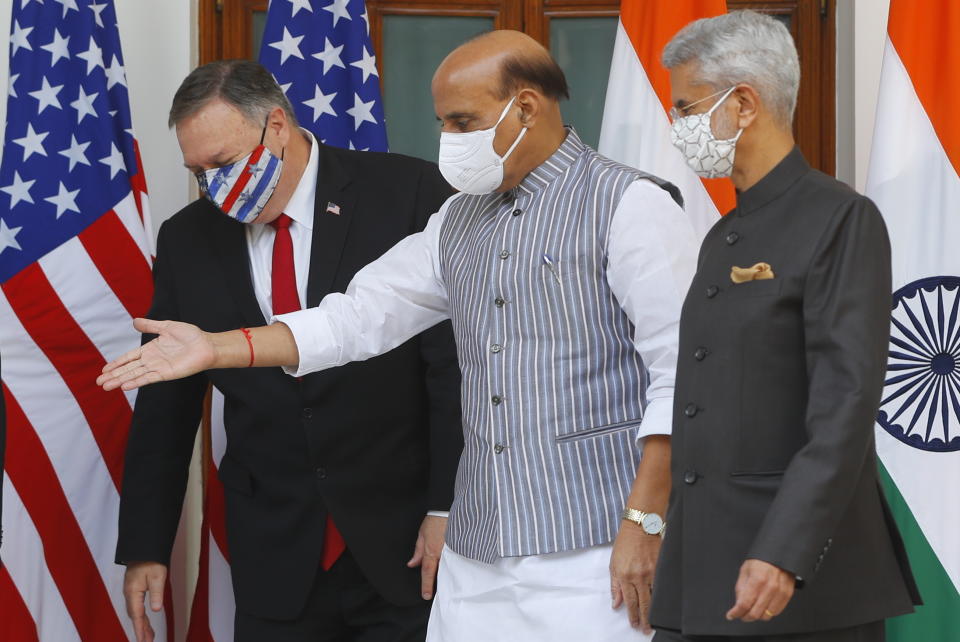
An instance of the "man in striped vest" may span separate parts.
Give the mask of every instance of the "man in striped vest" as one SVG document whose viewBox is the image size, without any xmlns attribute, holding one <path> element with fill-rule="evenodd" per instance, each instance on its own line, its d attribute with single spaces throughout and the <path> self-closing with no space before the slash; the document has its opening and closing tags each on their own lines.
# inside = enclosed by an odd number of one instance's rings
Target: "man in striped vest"
<svg viewBox="0 0 960 642">
<path fill-rule="evenodd" d="M 161 335 L 157 341 L 120 358 L 100 380 L 106 387 L 132 387 L 209 368 L 249 366 L 285 365 L 296 376 L 384 353 L 410 336 L 448 317 L 453 321 L 463 378 L 464 446 L 428 640 L 630 640 L 644 637 L 633 627 L 648 629 L 646 613 L 669 490 L 669 442 L 679 310 L 695 265 L 695 240 L 678 191 L 666 182 L 600 156 L 563 125 L 558 101 L 568 93 L 562 71 L 539 44 L 521 33 L 502 31 L 479 36 L 451 53 L 436 72 L 432 89 L 441 127 L 440 168 L 459 194 L 449 199 L 421 233 L 407 238 L 359 273 L 344 294 L 329 295 L 315 308 L 274 318 L 272 325 L 250 331 L 207 334 L 184 324 L 139 320 L 139 329 Z M 613 612 L 613 607 L 626 602 L 629 617 Z"/>
</svg>

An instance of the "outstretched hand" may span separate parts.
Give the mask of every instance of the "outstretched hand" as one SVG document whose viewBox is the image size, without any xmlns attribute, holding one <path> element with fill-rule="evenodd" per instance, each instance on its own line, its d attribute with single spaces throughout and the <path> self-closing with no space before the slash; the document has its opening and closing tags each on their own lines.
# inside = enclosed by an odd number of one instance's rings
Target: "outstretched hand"
<svg viewBox="0 0 960 642">
<path fill-rule="evenodd" d="M 143 333 L 159 335 L 155 339 L 127 353 L 106 365 L 96 383 L 108 391 L 118 388 L 129 390 L 157 382 L 183 378 L 212 367 L 215 361 L 215 348 L 210 335 L 191 324 L 173 321 L 159 321 L 139 318 L 134 320 L 134 328 Z"/>
</svg>

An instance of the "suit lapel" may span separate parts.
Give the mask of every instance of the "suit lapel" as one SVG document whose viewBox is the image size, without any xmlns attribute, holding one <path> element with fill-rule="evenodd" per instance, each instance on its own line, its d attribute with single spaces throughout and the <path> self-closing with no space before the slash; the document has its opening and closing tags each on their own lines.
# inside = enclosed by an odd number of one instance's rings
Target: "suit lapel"
<svg viewBox="0 0 960 642">
<path fill-rule="evenodd" d="M 324 145 L 317 143 L 319 147 L 319 166 L 315 202 L 313 233 L 309 274 L 307 288 L 307 307 L 315 307 L 325 295 L 332 291 L 352 219 L 358 195 L 349 175 L 345 172 L 335 155 Z M 339 214 L 330 213 L 327 208 L 332 205 L 339 208 Z"/>
<path fill-rule="evenodd" d="M 252 327 L 265 325 L 266 321 L 255 296 L 250 270 L 246 236 L 244 224 L 228 218 L 219 213 L 212 219 L 214 223 L 211 241 L 215 251 L 219 256 L 227 288 L 238 307 L 245 324 Z"/>
</svg>

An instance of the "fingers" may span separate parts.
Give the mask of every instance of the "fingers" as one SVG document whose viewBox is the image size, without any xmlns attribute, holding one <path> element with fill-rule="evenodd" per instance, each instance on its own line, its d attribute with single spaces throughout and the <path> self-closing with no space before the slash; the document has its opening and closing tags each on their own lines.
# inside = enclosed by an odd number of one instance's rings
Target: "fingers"
<svg viewBox="0 0 960 642">
<path fill-rule="evenodd" d="M 758 596 L 758 588 L 750 578 L 748 572 L 742 567 L 735 587 L 736 603 L 726 614 L 726 619 L 731 621 L 742 617 L 748 613 L 755 603 Z"/>
<path fill-rule="evenodd" d="M 159 612 L 163 607 L 163 600 L 165 584 L 165 576 L 158 575 L 149 575 L 147 579 L 151 609 L 155 612 Z"/>
<path fill-rule="evenodd" d="M 736 604 L 728 612 L 726 616 L 728 620 L 741 619 L 745 622 L 768 621 L 780 614 L 792 598 L 794 587 L 791 575 L 770 564 L 748 560 L 741 569 L 736 588 Z"/>
<path fill-rule="evenodd" d="M 124 593 L 127 612 L 132 622 L 137 642 L 153 642 L 153 631 L 145 612 L 145 598 L 147 591 L 147 583 L 143 573 L 133 574 L 128 570 L 124 587 Z"/>
<path fill-rule="evenodd" d="M 780 581 L 780 589 L 774 596 L 768 605 L 765 610 L 773 615 L 764 614 L 766 619 L 769 620 L 783 612 L 793 595 L 795 590 L 795 580 L 787 577 L 787 581 Z"/>
<path fill-rule="evenodd" d="M 640 628 L 644 633 L 649 634 L 653 631 L 650 623 L 649 616 L 652 594 L 652 590 L 650 586 L 638 588 L 640 624 Z"/>
<path fill-rule="evenodd" d="M 435 583 L 439 562 L 439 558 L 429 555 L 424 555 L 421 569 L 421 586 L 422 596 L 424 600 L 430 600 L 433 595 Z"/>
<path fill-rule="evenodd" d="M 624 595 L 624 599 L 627 609 L 629 622 L 633 628 L 640 628 L 641 624 L 640 607 L 640 597 L 635 585 L 627 583 L 620 586 Z"/>
<path fill-rule="evenodd" d="M 424 539 L 422 535 L 417 537 L 413 557 L 407 562 L 407 566 L 411 568 L 418 566 L 422 563 L 424 548 Z"/>
<path fill-rule="evenodd" d="M 159 334 L 166 324 L 167 322 L 154 320 L 143 318 L 135 318 L 133 324 L 135 329 L 145 334 Z"/>
<path fill-rule="evenodd" d="M 622 588 L 619 580 L 613 576 L 611 576 L 611 588 L 612 608 L 615 610 L 620 608 L 624 601 Z"/>
<path fill-rule="evenodd" d="M 108 363 L 103 367 L 101 376 L 97 379 L 98 383 L 108 375 L 125 366 L 139 359 L 141 354 L 141 347 L 138 347 L 129 351 L 120 357 Z"/>
<path fill-rule="evenodd" d="M 142 617 L 133 620 L 134 631 L 138 642 L 154 642 L 155 636 L 152 626 L 149 621 L 145 616 L 140 616 Z"/>
</svg>

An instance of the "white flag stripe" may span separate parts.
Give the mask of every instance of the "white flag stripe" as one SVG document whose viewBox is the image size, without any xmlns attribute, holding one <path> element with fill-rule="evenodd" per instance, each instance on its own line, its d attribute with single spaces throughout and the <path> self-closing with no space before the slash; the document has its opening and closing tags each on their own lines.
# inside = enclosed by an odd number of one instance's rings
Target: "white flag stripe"
<svg viewBox="0 0 960 642">
<path fill-rule="evenodd" d="M 143 254 L 148 265 L 152 265 L 152 256 L 154 252 L 153 239 L 146 234 L 145 227 L 149 227 L 148 205 L 146 195 L 142 196 L 141 203 L 145 211 L 144 221 L 141 220 L 132 191 L 130 192 L 113 209 L 134 241 L 138 246 Z"/>
<path fill-rule="evenodd" d="M 949 160 L 905 69 L 889 39 L 884 54 L 876 132 L 871 157 L 866 192 L 876 203 L 883 214 L 892 240 L 894 290 L 923 277 L 960 274 L 960 255 L 952 247 L 960 237 L 960 179 Z M 878 426 L 877 449 L 882 461 L 910 508 L 931 547 L 956 587 L 960 592 L 960 548 L 957 544 L 957 535 L 960 531 L 960 512 L 943 486 L 954 487 L 960 479 L 960 452 L 930 452 L 906 446 Z"/>
<path fill-rule="evenodd" d="M 225 400 L 223 394 L 215 388 L 213 388 L 211 403 L 211 453 L 214 463 L 218 468 L 226 449 L 226 439 L 224 423 L 224 406 Z"/>
<path fill-rule="evenodd" d="M 108 285 L 78 238 L 74 237 L 38 261 L 49 282 L 70 314 L 98 350 L 105 361 L 109 361 L 138 346 L 140 342 L 140 335 L 134 330 L 128 313 L 113 291 Z M 129 324 L 118 329 L 118 319 L 129 319 Z M 135 398 L 133 394 L 127 396 L 132 405 Z"/>
<path fill-rule="evenodd" d="M 209 606 L 211 634 L 215 642 L 231 642 L 234 638 L 234 620 L 235 606 L 230 567 L 220 550 L 211 532 L 209 536 Z"/>
<path fill-rule="evenodd" d="M 882 81 L 878 100 L 877 127 L 883 131 L 883 136 L 875 136 L 865 191 L 880 207 L 892 239 L 912 239 L 908 244 L 893 243 L 893 262 L 894 290 L 922 276 L 960 275 L 960 253 L 954 248 L 960 236 L 960 181 L 914 89 L 907 72 L 889 40 L 884 55 Z M 920 215 L 929 222 L 923 223 Z"/>
<path fill-rule="evenodd" d="M 685 200 L 684 208 L 691 220 L 698 239 L 702 238 L 720 217 L 717 210 L 701 181 L 686 164 L 682 156 L 671 143 L 669 120 L 621 22 L 618 27 L 610 74 L 611 81 L 608 86 L 598 149 L 601 153 L 617 161 L 656 175 L 671 182 L 679 188 Z"/>
<path fill-rule="evenodd" d="M 28 610 L 37 624 L 38 638 L 41 642 L 53 641 L 60 642 L 80 642 L 79 634 L 54 581 L 47 568 L 41 540 L 19 495 L 9 476 L 4 473 L 3 486 L 3 520 L 4 526 L 3 561 Z"/>
<path fill-rule="evenodd" d="M 9 342 L 4 344 L 3 361 L 4 381 L 35 431 L 52 465 L 114 606 L 121 621 L 126 621 L 122 592 L 122 568 L 113 563 L 117 532 L 116 517 L 119 511 L 119 497 L 97 444 L 74 397 L 61 377 L 48 360 L 35 358 L 40 352 L 12 310 L 5 296 L 0 292 L 0 323 Z"/>
</svg>

